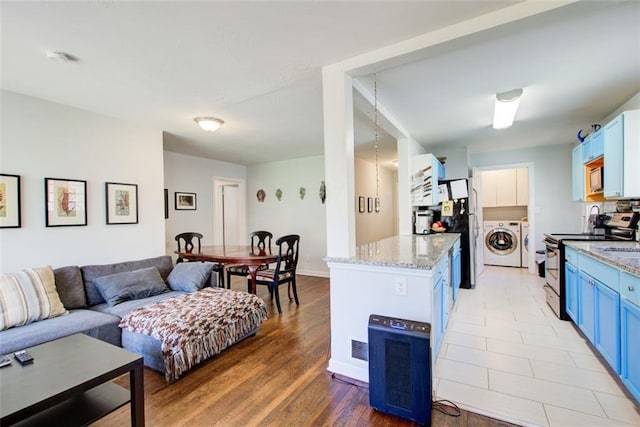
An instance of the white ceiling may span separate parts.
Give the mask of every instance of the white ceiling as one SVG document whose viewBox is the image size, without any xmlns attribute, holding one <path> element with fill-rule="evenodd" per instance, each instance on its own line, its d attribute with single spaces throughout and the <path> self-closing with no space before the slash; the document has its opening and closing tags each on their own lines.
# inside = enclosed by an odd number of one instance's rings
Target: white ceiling
<svg viewBox="0 0 640 427">
<path fill-rule="evenodd" d="M 238 163 L 247 164 L 323 154 L 321 67 L 518 3 L 513 1 L 348 2 L 344 1 L 252 2 L 117 2 L 1 2 L 2 88 L 130 121 L 164 131 L 166 150 Z M 423 145 L 469 145 L 475 150 L 570 142 L 578 129 L 604 117 L 640 89 L 640 2 L 627 3 L 587 2 L 431 49 L 424 60 L 377 71 L 379 102 Z M 498 133 L 490 128 L 493 93 L 520 87 L 525 90 L 514 127 Z M 373 134 L 365 101 L 356 114 L 356 140 L 371 153 Z M 218 132 L 211 134 L 196 128 L 193 117 L 213 114 L 226 122 Z M 45 58 L 46 51 L 61 50 L 78 59 L 69 63 L 58 63 Z M 395 156 L 391 137 L 381 134 L 384 158 Z M 371 76 L 359 76 L 363 87 L 371 87 Z"/>
</svg>

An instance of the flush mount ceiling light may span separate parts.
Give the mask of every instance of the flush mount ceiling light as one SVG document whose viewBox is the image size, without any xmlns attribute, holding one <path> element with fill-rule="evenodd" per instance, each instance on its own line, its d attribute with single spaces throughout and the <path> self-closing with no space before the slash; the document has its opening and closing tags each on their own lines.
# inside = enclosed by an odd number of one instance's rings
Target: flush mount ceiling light
<svg viewBox="0 0 640 427">
<path fill-rule="evenodd" d="M 200 117 L 196 117 L 194 120 L 200 127 L 202 129 L 209 132 L 215 132 L 225 122 L 219 118 L 204 116 Z"/>
<path fill-rule="evenodd" d="M 513 123 L 523 90 L 521 89 L 516 89 L 496 94 L 495 106 L 494 107 L 493 128 L 500 129 L 510 127 Z"/>
<path fill-rule="evenodd" d="M 47 52 L 46 53 L 46 57 L 51 60 L 53 61 L 66 63 L 69 62 L 76 61 L 76 58 L 64 52 L 60 51 L 49 51 Z"/>
</svg>

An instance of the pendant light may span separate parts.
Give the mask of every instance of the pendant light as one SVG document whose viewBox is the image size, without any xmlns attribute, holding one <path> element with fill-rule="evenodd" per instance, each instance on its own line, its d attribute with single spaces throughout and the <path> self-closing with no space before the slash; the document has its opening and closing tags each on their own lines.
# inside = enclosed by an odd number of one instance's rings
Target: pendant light
<svg viewBox="0 0 640 427">
<path fill-rule="evenodd" d="M 377 76 L 374 72 L 374 119 L 375 141 L 374 147 L 375 149 L 375 176 L 376 184 L 375 207 L 375 213 L 380 211 L 379 183 L 379 136 L 378 113 L 377 83 Z"/>
</svg>

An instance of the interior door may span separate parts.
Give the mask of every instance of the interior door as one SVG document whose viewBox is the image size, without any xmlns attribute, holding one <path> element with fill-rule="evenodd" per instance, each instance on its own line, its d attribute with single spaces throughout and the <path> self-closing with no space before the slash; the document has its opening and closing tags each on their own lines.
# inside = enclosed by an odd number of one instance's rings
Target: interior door
<svg viewBox="0 0 640 427">
<path fill-rule="evenodd" d="M 238 185 L 232 184 L 234 185 L 222 185 L 222 203 L 223 235 L 223 245 L 241 245 L 240 222 L 238 221 L 239 215 L 238 207 L 239 203 L 239 190 Z"/>
</svg>

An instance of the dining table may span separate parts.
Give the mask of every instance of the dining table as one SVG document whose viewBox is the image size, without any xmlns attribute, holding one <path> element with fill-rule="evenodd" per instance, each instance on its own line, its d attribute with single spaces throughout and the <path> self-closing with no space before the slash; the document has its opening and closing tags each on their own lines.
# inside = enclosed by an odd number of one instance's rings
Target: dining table
<svg viewBox="0 0 640 427">
<path fill-rule="evenodd" d="M 238 264 L 247 266 L 251 282 L 251 293 L 256 294 L 256 273 L 261 265 L 273 263 L 278 259 L 277 253 L 273 253 L 270 247 L 261 249 L 249 245 L 245 246 L 239 245 L 216 245 L 212 246 L 202 246 L 199 250 L 185 251 L 175 251 L 178 257 L 191 261 L 206 261 L 219 263 L 225 265 Z"/>
</svg>

